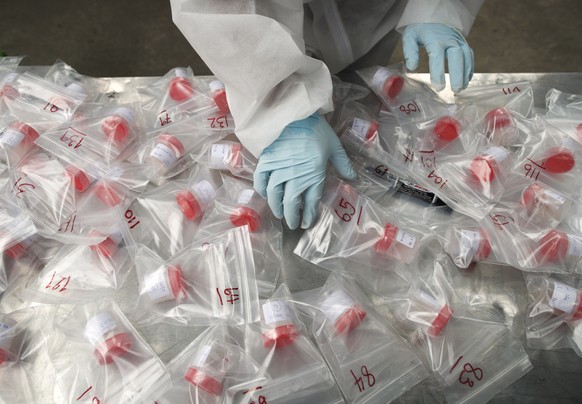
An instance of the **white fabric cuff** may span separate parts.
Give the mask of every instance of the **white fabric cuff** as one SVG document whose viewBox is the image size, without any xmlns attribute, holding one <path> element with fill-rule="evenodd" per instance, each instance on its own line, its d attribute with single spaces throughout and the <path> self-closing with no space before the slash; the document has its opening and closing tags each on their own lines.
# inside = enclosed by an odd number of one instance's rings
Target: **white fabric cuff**
<svg viewBox="0 0 582 404">
<path fill-rule="evenodd" d="M 477 13 L 484 0 L 470 0 L 466 1 L 456 0 L 409 0 L 408 4 L 397 26 L 397 30 L 400 32 L 408 25 L 420 23 L 440 23 L 459 30 L 466 38 L 472 26 Z"/>
</svg>

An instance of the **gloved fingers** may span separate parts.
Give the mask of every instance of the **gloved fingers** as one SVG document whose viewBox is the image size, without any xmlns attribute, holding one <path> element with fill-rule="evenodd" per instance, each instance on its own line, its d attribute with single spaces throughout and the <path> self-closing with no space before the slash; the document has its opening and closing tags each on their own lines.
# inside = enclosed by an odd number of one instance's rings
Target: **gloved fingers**
<svg viewBox="0 0 582 404">
<path fill-rule="evenodd" d="M 473 76 L 474 70 L 474 54 L 472 49 L 466 44 L 461 45 L 461 49 L 464 55 L 464 68 L 465 66 L 464 75 L 464 85 L 463 89 L 467 87 Z"/>
<path fill-rule="evenodd" d="M 408 27 L 404 30 L 402 38 L 403 42 L 403 52 L 407 69 L 411 71 L 415 71 L 418 67 L 419 61 L 419 49 L 418 38 L 417 34 L 415 30 Z"/>
<path fill-rule="evenodd" d="M 340 175 L 344 178 L 349 180 L 353 180 L 357 178 L 357 174 L 353 168 L 352 164 L 343 147 L 339 139 L 335 133 L 330 134 L 331 148 L 331 152 L 330 159 L 332 163 Z"/>
<path fill-rule="evenodd" d="M 299 178 L 294 178 L 288 181 L 285 185 L 285 191 L 283 199 L 284 216 L 289 228 L 293 230 L 299 226 L 302 195 L 304 191 L 304 186 L 306 179 L 301 177 Z"/>
<path fill-rule="evenodd" d="M 443 48 L 439 45 L 434 43 L 426 46 L 427 51 L 429 59 L 429 67 L 432 86 L 436 92 L 441 91 L 445 88 L 446 83 L 445 80 L 445 72 L 444 68 L 445 62 L 445 53 Z"/>
<path fill-rule="evenodd" d="M 259 163 L 253 176 L 254 180 L 254 188 L 257 193 L 263 198 L 267 199 L 267 189 L 269 178 L 271 173 L 268 171 L 262 170 Z"/>
<path fill-rule="evenodd" d="M 464 77 L 465 70 L 464 65 L 464 55 L 462 50 L 458 47 L 450 47 L 446 51 L 447 60 L 451 86 L 452 90 L 456 93 L 460 91 L 464 88 L 465 84 Z"/>
<path fill-rule="evenodd" d="M 321 199 L 324 185 L 324 180 L 322 180 L 307 189 L 304 195 L 304 199 L 303 216 L 301 227 L 304 229 L 311 227 L 317 217 L 319 204 Z"/>
<path fill-rule="evenodd" d="M 282 219 L 284 215 L 283 205 L 283 201 L 285 190 L 285 176 L 283 171 L 279 170 L 273 172 L 270 177 L 267 187 L 267 198 L 268 204 L 272 211 L 274 216 L 279 219 Z"/>
</svg>

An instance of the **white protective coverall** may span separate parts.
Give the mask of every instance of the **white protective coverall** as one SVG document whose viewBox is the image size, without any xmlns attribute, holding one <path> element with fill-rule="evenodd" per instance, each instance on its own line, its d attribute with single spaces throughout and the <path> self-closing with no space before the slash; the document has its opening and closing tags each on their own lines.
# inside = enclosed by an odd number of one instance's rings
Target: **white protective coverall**
<svg viewBox="0 0 582 404">
<path fill-rule="evenodd" d="M 272 143 L 289 123 L 306 118 L 317 111 L 325 113 L 332 109 L 332 85 L 330 72 L 337 73 L 365 55 L 384 39 L 410 24 L 421 23 L 442 23 L 458 30 L 466 37 L 484 0 L 385 0 L 381 1 L 343 0 L 312 0 L 304 5 L 302 0 L 171 0 L 173 21 L 210 69 L 225 85 L 229 106 L 237 127 L 236 134 L 245 147 L 258 157 L 264 149 Z M 306 55 L 306 42 L 310 51 L 325 62 Z M 389 58 L 393 48 L 387 50 Z"/>
</svg>

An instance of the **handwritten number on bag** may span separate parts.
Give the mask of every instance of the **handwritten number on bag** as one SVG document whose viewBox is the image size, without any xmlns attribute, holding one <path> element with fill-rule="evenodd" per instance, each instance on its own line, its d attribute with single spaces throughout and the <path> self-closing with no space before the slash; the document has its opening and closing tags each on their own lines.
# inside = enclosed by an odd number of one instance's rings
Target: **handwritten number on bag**
<svg viewBox="0 0 582 404">
<path fill-rule="evenodd" d="M 76 400 L 76 401 L 80 401 L 93 387 L 94 386 L 91 386 L 81 394 Z M 94 396 L 91 400 L 91 404 L 100 404 L 101 402 L 101 401 L 98 397 Z"/>
<path fill-rule="evenodd" d="M 405 105 L 400 105 L 399 110 L 405 114 L 408 115 L 420 111 L 418 104 L 414 101 L 411 102 Z"/>
<path fill-rule="evenodd" d="M 496 215 L 491 215 L 489 216 L 499 231 L 503 231 L 504 227 L 505 226 L 511 223 L 514 223 L 514 219 L 510 216 L 508 216 L 500 214 L 494 214 Z"/>
<path fill-rule="evenodd" d="M 520 88 L 516 86 L 517 87 L 511 88 L 502 88 L 502 90 L 505 95 L 509 95 L 514 93 L 518 93 L 521 92 Z"/>
<path fill-rule="evenodd" d="M 353 370 L 349 370 L 354 378 L 355 382 L 354 384 L 358 386 L 359 392 L 363 392 L 366 388 L 366 384 L 369 387 L 374 387 L 376 380 L 374 375 L 368 371 L 368 369 L 364 364 L 360 370 L 362 376 L 358 377 Z M 365 377 L 367 383 L 364 382 L 363 377 Z"/>
<path fill-rule="evenodd" d="M 67 129 L 59 139 L 62 142 L 66 143 L 68 147 L 72 147 L 74 149 L 80 148 L 84 139 L 81 135 L 75 134 L 69 135 L 69 131 Z"/>
<path fill-rule="evenodd" d="M 57 291 L 59 293 L 64 292 L 66 289 L 67 291 L 66 287 L 70 281 L 70 276 L 66 277 L 60 276 L 61 278 L 57 283 L 53 285 L 53 282 L 55 278 L 56 274 L 54 271 L 50 281 L 49 282 L 45 287 L 45 289 L 49 289 Z"/>
<path fill-rule="evenodd" d="M 54 99 L 51 98 L 44 107 L 43 110 L 47 110 L 48 109 L 51 113 L 55 113 L 59 111 L 60 108 L 56 105 Z"/>
<path fill-rule="evenodd" d="M 26 192 L 26 187 L 29 187 L 30 189 L 34 189 L 36 188 L 34 184 L 29 183 L 21 182 L 23 178 L 21 177 L 15 182 L 14 187 L 16 188 L 17 192 L 16 191 L 16 196 L 20 198 L 19 194 Z"/>
<path fill-rule="evenodd" d="M 258 401 L 253 400 L 248 404 L 268 404 L 267 401 L 266 397 L 262 395 L 259 395 L 258 400 Z M 249 393 L 255 391 L 260 390 L 264 387 L 260 386 L 258 386 L 256 387 L 251 389 L 245 390 L 242 393 L 242 395 L 245 395 Z"/>
<path fill-rule="evenodd" d="M 342 208 L 344 210 L 342 214 L 337 210 L 339 209 L 334 209 L 334 210 L 336 214 L 342 221 L 347 222 L 351 222 L 352 218 L 356 211 L 355 207 L 349 202 L 341 198 L 338 203 L 338 207 Z"/>
<path fill-rule="evenodd" d="M 389 168 L 383 165 L 378 165 L 374 170 L 375 175 L 381 178 L 386 175 L 389 171 Z"/>
<path fill-rule="evenodd" d="M 483 373 L 482 369 L 478 368 L 474 368 L 469 362 L 463 365 L 463 370 L 460 374 L 459 379 L 460 384 L 467 384 L 471 389 L 474 385 L 475 381 L 470 378 L 471 374 L 477 381 L 481 381 L 483 378 Z"/>
<path fill-rule="evenodd" d="M 210 127 L 214 129 L 217 128 L 228 128 L 229 126 L 228 119 L 226 115 L 222 115 L 224 116 L 212 117 L 206 119 L 211 122 L 210 123 Z"/>
<path fill-rule="evenodd" d="M 140 224 L 140 220 L 138 220 L 136 216 L 131 209 L 127 209 L 124 215 L 127 220 L 130 230 L 132 230 L 137 226 Z"/>
<path fill-rule="evenodd" d="M 480 381 L 484 378 L 484 373 L 482 369 L 478 367 L 472 367 L 474 366 L 467 361 L 463 366 L 462 370 L 459 375 L 458 379 L 459 383 L 464 384 L 471 388 L 473 387 L 476 381 Z M 462 360 L 463 356 L 461 355 L 450 370 L 449 373 L 452 373 L 455 368 Z M 474 378 L 475 380 L 471 379 Z"/>
</svg>

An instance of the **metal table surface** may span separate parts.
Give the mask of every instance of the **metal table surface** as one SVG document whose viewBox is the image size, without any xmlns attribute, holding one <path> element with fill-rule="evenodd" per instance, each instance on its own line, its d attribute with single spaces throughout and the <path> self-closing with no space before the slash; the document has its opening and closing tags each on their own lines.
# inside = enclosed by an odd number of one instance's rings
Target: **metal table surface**
<svg viewBox="0 0 582 404">
<path fill-rule="evenodd" d="M 491 402 L 496 403 L 559 403 L 582 402 L 582 372 L 582 360 L 571 350 L 549 351 L 526 349 L 533 365 L 532 371 L 497 395 Z M 525 344 L 523 321 L 523 308 L 528 296 L 521 271 L 507 267 L 496 267 L 481 264 L 465 279 L 467 288 L 476 297 L 485 301 L 495 302 L 506 313 L 510 313 L 517 325 L 516 332 Z M 545 109 L 545 94 L 551 87 L 565 92 L 582 94 L 582 73 L 513 73 L 508 74 L 475 74 L 470 86 L 500 83 L 508 83 L 525 80 L 530 81 L 534 90 L 535 108 Z M 280 282 L 286 282 L 292 292 L 322 286 L 328 275 L 328 271 L 307 262 L 294 255 L 293 251 L 301 235 L 302 231 L 291 231 L 285 228 L 284 232 Z M 166 363 L 170 360 L 205 328 L 198 327 L 181 327 L 164 325 L 139 328 L 140 333 Z M 54 374 L 47 352 L 41 351 L 36 358 L 30 377 L 34 382 L 36 403 L 61 403 L 63 399 L 54 382 Z M 430 376 L 421 383 L 398 399 L 399 403 L 422 403 L 445 402 L 434 377 Z M 131 307 L 136 285 L 136 279 L 130 279 L 126 287 L 115 295 L 115 299 L 122 309 Z M 156 78 L 145 77 L 141 78 L 111 78 L 111 89 L 121 91 L 132 79 L 146 84 Z M 22 303 L 3 299 L 0 305 L 2 311 L 15 307 L 22 307 Z M 453 102 L 453 94 L 448 88 L 440 94 L 446 101 Z M 429 74 L 413 74 L 412 76 L 424 82 L 429 82 Z M 47 70 L 43 67 L 24 69 L 41 74 Z"/>
</svg>

